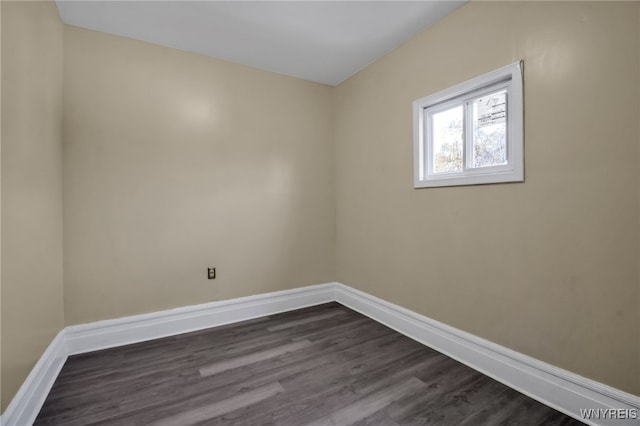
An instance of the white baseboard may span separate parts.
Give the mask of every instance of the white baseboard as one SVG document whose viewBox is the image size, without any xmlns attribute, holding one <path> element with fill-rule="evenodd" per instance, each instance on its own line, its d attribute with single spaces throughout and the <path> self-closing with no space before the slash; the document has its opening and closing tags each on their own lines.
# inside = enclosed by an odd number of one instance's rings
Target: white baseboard
<svg viewBox="0 0 640 426">
<path fill-rule="evenodd" d="M 155 339 L 237 322 L 273 314 L 334 301 L 333 291 L 334 283 L 299 288 L 179 308 L 163 311 L 79 325 L 70 326 L 65 329 L 66 350 L 69 355 L 82 353 Z"/>
<path fill-rule="evenodd" d="M 334 301 L 333 291 L 335 287 L 334 283 L 329 283 L 197 305 L 97 322 L 66 327 L 58 334 L 38 361 L 2 416 L 5 426 L 27 426 L 33 423 L 66 359 L 70 355 L 131 344 L 208 328 Z"/>
<path fill-rule="evenodd" d="M 29 374 L 5 411 L 2 415 L 2 424 L 9 426 L 18 426 L 31 425 L 36 417 L 63 365 L 67 357 L 64 339 L 64 330 L 62 330 L 53 340 Z"/>
<path fill-rule="evenodd" d="M 223 301 L 67 327 L 58 334 L 38 362 L 0 419 L 0 426 L 23 426 L 32 424 L 66 359 L 70 355 L 145 341 L 241 321 L 329 302 L 336 301 L 377 321 L 413 339 L 445 354 L 549 406 L 592 425 L 639 425 L 639 420 L 582 419 L 580 409 L 623 409 L 640 411 L 640 398 L 558 368 L 418 314 L 340 283 L 329 283 Z"/>
<path fill-rule="evenodd" d="M 336 301 L 377 321 L 409 337 L 457 360 L 480 372 L 497 380 L 512 388 L 570 416 L 592 425 L 640 425 L 640 419 L 582 419 L 580 409 L 625 410 L 623 414 L 634 413 L 640 418 L 640 398 L 630 394 L 564 370 L 439 322 L 345 285 L 336 283 L 335 293 Z"/>
</svg>

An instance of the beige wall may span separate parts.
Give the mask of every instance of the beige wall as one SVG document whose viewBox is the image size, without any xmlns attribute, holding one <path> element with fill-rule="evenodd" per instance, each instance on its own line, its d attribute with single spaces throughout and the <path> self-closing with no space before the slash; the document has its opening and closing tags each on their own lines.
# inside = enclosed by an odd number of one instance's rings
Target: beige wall
<svg viewBox="0 0 640 426">
<path fill-rule="evenodd" d="M 640 395 L 639 248 L 638 3 L 486 3 L 468 4 L 336 88 L 337 228 L 337 280 L 557 366 Z M 412 101 L 519 59 L 525 61 L 525 183 L 424 189 L 412 189 Z"/>
<path fill-rule="evenodd" d="M 1 362 L 3 409 L 62 324 L 74 324 L 336 280 L 340 281 L 550 363 L 640 395 L 640 191 L 640 66 L 640 8 L 635 3 L 470 3 L 335 89 L 188 53 L 68 26 L 64 30 L 64 103 L 62 107 L 62 27 L 53 4 L 2 2 L 2 236 Z M 414 190 L 412 184 L 411 101 L 519 59 L 525 59 L 526 183 Z M 64 309 L 62 299 L 62 220 L 64 224 Z M 217 280 L 206 281 L 206 266 L 218 267 Z"/>
<path fill-rule="evenodd" d="M 63 27 L 54 2 L 2 2 L 2 185 L 1 189 L 2 207 L 2 273 L 2 329 L 2 408 L 5 408 L 37 360 L 63 325 L 62 248 L 62 136 L 61 128 L 62 92 Z"/>
<path fill-rule="evenodd" d="M 68 26 L 65 30 L 64 77 L 64 172 L 65 324 L 74 324 L 326 282 L 334 280 L 335 214 L 332 132 L 329 87 L 142 42 Z M 218 279 L 209 281 L 205 274 L 209 265 L 217 267 Z"/>
</svg>

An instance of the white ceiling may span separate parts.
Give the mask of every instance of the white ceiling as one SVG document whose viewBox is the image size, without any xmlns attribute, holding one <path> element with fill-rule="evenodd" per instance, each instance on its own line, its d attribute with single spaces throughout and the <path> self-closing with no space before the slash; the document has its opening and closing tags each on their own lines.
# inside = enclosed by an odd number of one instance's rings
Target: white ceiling
<svg viewBox="0 0 640 426">
<path fill-rule="evenodd" d="M 78 1 L 56 0 L 62 20 L 68 24 L 198 53 L 258 68 L 335 86 L 364 67 L 400 45 L 418 32 L 434 23 L 467 1 L 211 1 Z"/>
</svg>

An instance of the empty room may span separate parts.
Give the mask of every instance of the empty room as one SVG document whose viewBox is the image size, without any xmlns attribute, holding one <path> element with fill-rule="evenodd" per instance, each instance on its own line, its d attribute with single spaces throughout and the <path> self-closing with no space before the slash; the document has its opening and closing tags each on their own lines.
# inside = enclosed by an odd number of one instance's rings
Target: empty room
<svg viewBox="0 0 640 426">
<path fill-rule="evenodd" d="M 387 425 L 640 425 L 640 2 L 630 1 L 10 1 L 0 0 L 1 41 L 0 354 L 0 426 L 59 425 Z"/>
</svg>

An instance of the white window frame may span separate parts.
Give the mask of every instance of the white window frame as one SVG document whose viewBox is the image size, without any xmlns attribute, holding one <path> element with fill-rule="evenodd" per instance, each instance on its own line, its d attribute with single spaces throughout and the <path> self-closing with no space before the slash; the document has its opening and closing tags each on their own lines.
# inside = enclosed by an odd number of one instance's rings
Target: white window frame
<svg viewBox="0 0 640 426">
<path fill-rule="evenodd" d="M 523 85 L 522 60 L 413 102 L 414 126 L 414 188 L 485 184 L 524 181 L 523 116 Z M 463 107 L 465 117 L 470 114 L 470 101 L 483 95 L 496 92 L 506 88 L 507 96 L 507 118 L 506 122 L 507 140 L 507 163 L 503 165 L 473 168 L 467 154 L 472 152 L 471 119 L 465 119 L 463 125 L 463 171 L 432 173 L 433 155 L 429 118 L 433 113 L 460 105 Z"/>
</svg>

